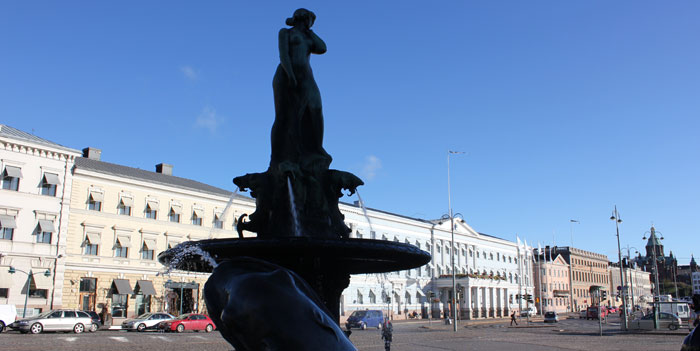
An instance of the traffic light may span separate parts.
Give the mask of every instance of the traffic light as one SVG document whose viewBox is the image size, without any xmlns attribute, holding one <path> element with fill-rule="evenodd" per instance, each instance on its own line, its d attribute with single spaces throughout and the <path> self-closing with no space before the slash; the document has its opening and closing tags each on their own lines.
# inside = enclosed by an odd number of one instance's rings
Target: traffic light
<svg viewBox="0 0 700 351">
<path fill-rule="evenodd" d="M 516 299 L 521 299 L 521 294 L 516 294 Z"/>
<path fill-rule="evenodd" d="M 603 300 L 607 299 L 607 291 L 603 290 L 601 292 L 601 297 Z"/>
</svg>

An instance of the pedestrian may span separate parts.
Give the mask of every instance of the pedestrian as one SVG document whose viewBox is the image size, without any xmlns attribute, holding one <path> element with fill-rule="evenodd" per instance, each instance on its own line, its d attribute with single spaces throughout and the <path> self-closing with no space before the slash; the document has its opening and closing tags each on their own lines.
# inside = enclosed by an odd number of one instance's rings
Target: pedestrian
<svg viewBox="0 0 700 351">
<path fill-rule="evenodd" d="M 391 322 L 388 317 L 387 319 L 386 317 L 382 330 L 382 339 L 384 340 L 385 346 L 385 351 L 390 351 L 391 342 L 392 342 L 393 327 Z"/>
<path fill-rule="evenodd" d="M 512 311 L 514 312 L 511 315 L 510 326 L 514 325 L 512 324 L 515 323 L 517 327 L 518 324 L 516 318 L 516 311 Z"/>
</svg>

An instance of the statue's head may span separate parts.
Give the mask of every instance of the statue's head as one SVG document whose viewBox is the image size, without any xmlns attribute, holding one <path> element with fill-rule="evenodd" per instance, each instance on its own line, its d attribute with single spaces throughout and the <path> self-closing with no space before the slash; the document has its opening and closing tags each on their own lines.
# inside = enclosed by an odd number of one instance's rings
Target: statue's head
<svg viewBox="0 0 700 351">
<path fill-rule="evenodd" d="M 287 18 L 286 24 L 290 26 L 297 26 L 301 25 L 307 28 L 311 28 L 315 22 L 316 16 L 313 12 L 303 8 L 300 8 L 296 10 L 291 18 Z"/>
</svg>

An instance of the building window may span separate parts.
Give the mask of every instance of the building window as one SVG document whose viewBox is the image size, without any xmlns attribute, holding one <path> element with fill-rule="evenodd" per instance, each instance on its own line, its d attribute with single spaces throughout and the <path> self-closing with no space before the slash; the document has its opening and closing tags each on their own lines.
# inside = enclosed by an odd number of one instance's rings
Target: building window
<svg viewBox="0 0 700 351">
<path fill-rule="evenodd" d="M 126 317 L 128 305 L 128 294 L 112 294 L 112 316 L 121 318 Z"/>
<path fill-rule="evenodd" d="M 370 303 L 371 304 L 376 304 L 376 296 L 373 291 L 370 291 L 369 295 Z"/>
<path fill-rule="evenodd" d="M 149 219 L 157 219 L 157 210 L 152 208 L 149 206 L 147 206 L 145 212 L 145 217 Z"/>
<path fill-rule="evenodd" d="M 88 209 L 90 210 L 97 211 L 101 211 L 102 204 L 103 200 L 103 193 L 99 192 L 93 192 L 91 191 L 89 195 L 88 202 Z"/>
<path fill-rule="evenodd" d="M 9 290 L 8 288 L 0 288 L 0 298 L 8 298 Z"/>
<path fill-rule="evenodd" d="M 201 226 L 202 224 L 202 217 L 197 214 L 198 211 L 196 210 L 194 211 L 193 211 L 191 223 L 194 225 Z"/>
<path fill-rule="evenodd" d="M 21 173 L 21 169 L 18 167 L 10 166 L 6 166 L 2 174 L 2 189 L 9 190 L 18 191 L 19 187 L 19 181 L 22 176 Z"/>
<path fill-rule="evenodd" d="M 117 236 L 117 239 L 115 243 L 114 249 L 115 253 L 115 257 L 127 258 L 128 256 L 128 250 L 130 246 L 130 241 L 128 237 L 126 236 Z"/>
<path fill-rule="evenodd" d="M 131 214 L 132 209 L 133 205 L 133 198 L 129 196 L 121 196 L 119 205 L 118 206 L 118 213 L 121 215 L 125 215 L 130 216 Z"/>
<path fill-rule="evenodd" d="M 96 292 L 96 278 L 81 278 L 80 283 L 80 292 L 92 292 L 92 293 Z"/>
<path fill-rule="evenodd" d="M 169 220 L 170 222 L 179 223 L 180 221 L 180 215 L 181 211 L 179 207 L 173 206 L 172 206 L 170 211 L 169 214 Z"/>
<path fill-rule="evenodd" d="M 144 240 L 144 242 L 142 246 L 142 259 L 147 260 L 153 260 L 154 254 L 155 244 L 155 240 Z"/>
<path fill-rule="evenodd" d="M 47 297 L 47 289 L 29 289 L 29 298 L 39 298 L 46 299 Z"/>
<path fill-rule="evenodd" d="M 45 173 L 42 179 L 41 188 L 41 194 L 49 196 L 56 196 L 56 192 L 57 186 L 60 182 L 57 174 L 51 173 Z"/>
<path fill-rule="evenodd" d="M 83 252 L 83 254 L 91 256 L 97 256 L 97 250 L 99 246 L 100 242 L 100 236 L 96 234 L 88 233 L 85 238 L 85 243 L 84 241 L 85 249 Z"/>
<path fill-rule="evenodd" d="M 370 239 L 376 239 L 376 232 L 374 231 L 370 231 Z"/>
<path fill-rule="evenodd" d="M 39 222 L 34 235 L 37 235 L 36 242 L 39 243 L 51 243 L 52 232 L 55 232 L 54 225 L 53 221 L 49 220 L 39 220 Z"/>
<path fill-rule="evenodd" d="M 12 240 L 13 238 L 14 229 L 16 228 L 16 224 L 14 216 L 0 215 L 0 239 L 5 240 Z"/>
<path fill-rule="evenodd" d="M 218 213 L 214 215 L 213 227 L 217 229 L 223 229 L 224 224 L 222 218 L 220 218 L 224 215 L 220 213 Z"/>
</svg>

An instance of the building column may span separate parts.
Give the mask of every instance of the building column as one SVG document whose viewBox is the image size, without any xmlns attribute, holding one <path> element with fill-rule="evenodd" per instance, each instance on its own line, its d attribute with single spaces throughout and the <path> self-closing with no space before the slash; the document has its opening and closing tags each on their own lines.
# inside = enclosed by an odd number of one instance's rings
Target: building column
<svg viewBox="0 0 700 351">
<path fill-rule="evenodd" d="M 478 319 L 480 315 L 479 316 L 480 310 L 480 300 L 479 289 L 478 287 L 474 287 L 473 289 L 472 287 L 472 306 L 471 304 L 472 312 L 472 316 L 474 319 Z"/>
<path fill-rule="evenodd" d="M 508 317 L 510 314 L 510 308 L 508 288 L 504 288 L 503 291 L 503 298 L 504 306 L 503 311 L 504 317 Z"/>
<path fill-rule="evenodd" d="M 460 305 L 460 309 L 461 318 L 464 319 L 471 319 L 471 302 L 472 304 L 471 297 L 471 288 L 467 286 L 464 287 L 464 292 L 463 301 Z"/>
<path fill-rule="evenodd" d="M 488 312 L 487 305 L 487 294 L 488 288 L 484 287 L 482 287 L 480 292 L 481 296 L 481 301 L 480 316 L 485 319 L 488 315 L 487 310 Z"/>
<path fill-rule="evenodd" d="M 490 287 L 488 292 L 489 302 L 488 316 L 491 318 L 495 318 L 495 305 L 494 292 L 494 288 Z"/>
</svg>

